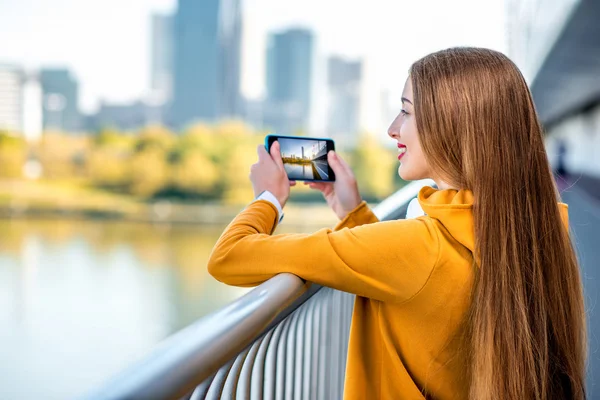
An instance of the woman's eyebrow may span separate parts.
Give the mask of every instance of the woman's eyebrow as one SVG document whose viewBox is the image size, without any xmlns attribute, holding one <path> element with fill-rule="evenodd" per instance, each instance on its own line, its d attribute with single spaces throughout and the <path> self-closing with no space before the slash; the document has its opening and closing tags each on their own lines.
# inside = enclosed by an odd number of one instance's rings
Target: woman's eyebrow
<svg viewBox="0 0 600 400">
<path fill-rule="evenodd" d="M 406 102 L 410 103 L 412 105 L 413 103 L 411 101 L 404 97 L 402 97 L 401 100 L 403 103 Z"/>
</svg>

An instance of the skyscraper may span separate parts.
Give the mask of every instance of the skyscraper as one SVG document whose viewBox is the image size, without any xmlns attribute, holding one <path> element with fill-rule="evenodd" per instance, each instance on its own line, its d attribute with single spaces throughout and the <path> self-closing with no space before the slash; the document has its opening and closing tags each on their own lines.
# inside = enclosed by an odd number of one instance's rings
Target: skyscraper
<svg viewBox="0 0 600 400">
<path fill-rule="evenodd" d="M 241 92 L 241 79 L 240 75 L 241 65 L 241 45 L 242 23 L 242 15 L 241 0 L 221 0 L 219 36 L 220 52 L 220 57 L 221 65 L 218 71 L 222 74 L 219 79 L 220 86 L 219 93 L 220 94 L 219 109 L 219 118 L 234 118 L 242 115 Z"/>
<path fill-rule="evenodd" d="M 81 129 L 81 119 L 78 106 L 79 94 L 78 82 L 72 76 L 68 69 L 41 69 L 40 77 L 43 99 L 43 125 L 44 129 L 55 129 L 70 132 L 74 132 Z"/>
<path fill-rule="evenodd" d="M 360 129 L 359 126 L 360 95 L 362 78 L 362 61 L 349 61 L 339 57 L 331 57 L 328 62 L 329 110 L 328 108 L 327 128 L 328 134 L 344 147 L 352 147 L 356 144 L 356 140 Z"/>
<path fill-rule="evenodd" d="M 262 29 L 264 24 L 262 20 L 263 16 L 264 10 L 254 7 L 248 1 L 244 1 L 242 9 L 242 21 L 240 73 L 240 95 L 243 109 L 242 114 L 244 121 L 254 127 L 262 129 L 264 125 L 263 112 L 265 107 L 266 87 L 265 82 L 266 74 L 265 70 L 266 66 L 266 50 L 267 38 Z"/>
<path fill-rule="evenodd" d="M 22 128 L 23 112 L 23 96 L 22 87 L 24 72 L 18 66 L 12 65 L 4 65 L 0 64 L 0 130 L 7 130 L 15 132 L 21 132 Z"/>
<path fill-rule="evenodd" d="M 305 29 L 292 29 L 279 33 L 273 34 L 270 38 L 268 46 L 267 63 L 267 91 L 268 115 L 265 109 L 265 122 L 280 133 L 293 133 L 299 130 L 307 130 L 309 121 L 311 104 L 311 86 L 313 75 L 313 61 L 314 41 L 312 32 Z"/>
<path fill-rule="evenodd" d="M 181 127 L 195 120 L 214 121 L 223 118 L 239 115 L 239 74 L 241 22 L 240 0 L 179 0 L 179 5 L 175 17 L 174 52 L 174 77 L 172 115 L 174 125 Z"/>
<path fill-rule="evenodd" d="M 43 129 L 43 95 L 38 72 L 30 71 L 24 74 L 24 78 L 22 84 L 23 105 L 22 109 L 23 113 L 22 118 L 22 133 L 25 138 L 29 140 L 36 140 L 41 137 Z"/>
<path fill-rule="evenodd" d="M 152 97 L 159 103 L 167 103 L 171 100 L 173 80 L 173 23 L 174 17 L 170 15 L 155 14 L 152 16 L 151 65 L 151 81 Z"/>
<path fill-rule="evenodd" d="M 88 116 L 87 128 L 92 131 L 96 131 L 108 127 L 112 127 L 127 131 L 129 130 L 133 131 L 158 122 L 156 116 L 160 114 L 162 107 L 156 104 L 148 104 L 142 101 L 136 101 L 129 103 L 111 103 L 101 102 L 99 110 L 95 114 Z"/>
</svg>

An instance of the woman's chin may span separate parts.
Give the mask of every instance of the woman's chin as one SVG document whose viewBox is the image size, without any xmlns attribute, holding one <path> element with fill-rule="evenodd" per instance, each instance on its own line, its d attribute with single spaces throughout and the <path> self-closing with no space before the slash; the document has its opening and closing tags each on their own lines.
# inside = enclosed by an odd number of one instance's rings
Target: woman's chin
<svg viewBox="0 0 600 400">
<path fill-rule="evenodd" d="M 419 180 L 426 179 L 430 177 L 430 175 L 425 168 L 421 168 L 418 164 L 417 166 L 413 165 L 412 166 L 406 163 L 400 163 L 397 171 L 399 176 L 406 181 L 414 181 Z"/>
<path fill-rule="evenodd" d="M 415 179 L 410 172 L 411 171 L 407 171 L 406 166 L 405 166 L 401 164 L 400 165 L 398 168 L 398 174 L 402 179 L 406 181 L 415 180 Z"/>
</svg>

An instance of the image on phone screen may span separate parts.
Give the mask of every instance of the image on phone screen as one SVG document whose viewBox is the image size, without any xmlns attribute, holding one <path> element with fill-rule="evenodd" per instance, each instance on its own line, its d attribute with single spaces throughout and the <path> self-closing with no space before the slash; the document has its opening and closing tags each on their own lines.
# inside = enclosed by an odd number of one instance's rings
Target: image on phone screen
<svg viewBox="0 0 600 400">
<path fill-rule="evenodd" d="M 327 161 L 327 156 L 328 150 L 333 149 L 333 141 L 316 139 L 302 138 L 284 137 L 278 136 L 275 140 L 279 141 L 281 154 L 285 170 L 290 180 L 325 181 L 334 181 L 333 173 Z"/>
</svg>

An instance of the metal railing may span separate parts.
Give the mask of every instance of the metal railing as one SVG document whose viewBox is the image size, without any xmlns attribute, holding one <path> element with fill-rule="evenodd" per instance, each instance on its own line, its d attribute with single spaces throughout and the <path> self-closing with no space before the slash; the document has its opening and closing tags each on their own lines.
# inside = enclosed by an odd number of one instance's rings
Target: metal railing
<svg viewBox="0 0 600 400">
<path fill-rule="evenodd" d="M 148 356 L 105 385 L 86 399 L 242 399 L 338 399 L 342 397 L 347 348 L 354 295 L 308 283 L 291 274 L 279 274 L 217 312 L 203 318 L 164 341 Z M 373 210 L 380 220 L 403 219 L 409 203 L 422 187 L 433 182 L 426 180 L 411 183 L 382 202 Z"/>
<path fill-rule="evenodd" d="M 343 379 L 354 295 L 327 288 L 323 288 L 283 321 L 256 340 L 253 344 L 224 366 L 212 377 L 198 386 L 192 395 L 190 400 L 210 399 L 340 399 L 343 392 Z"/>
</svg>

